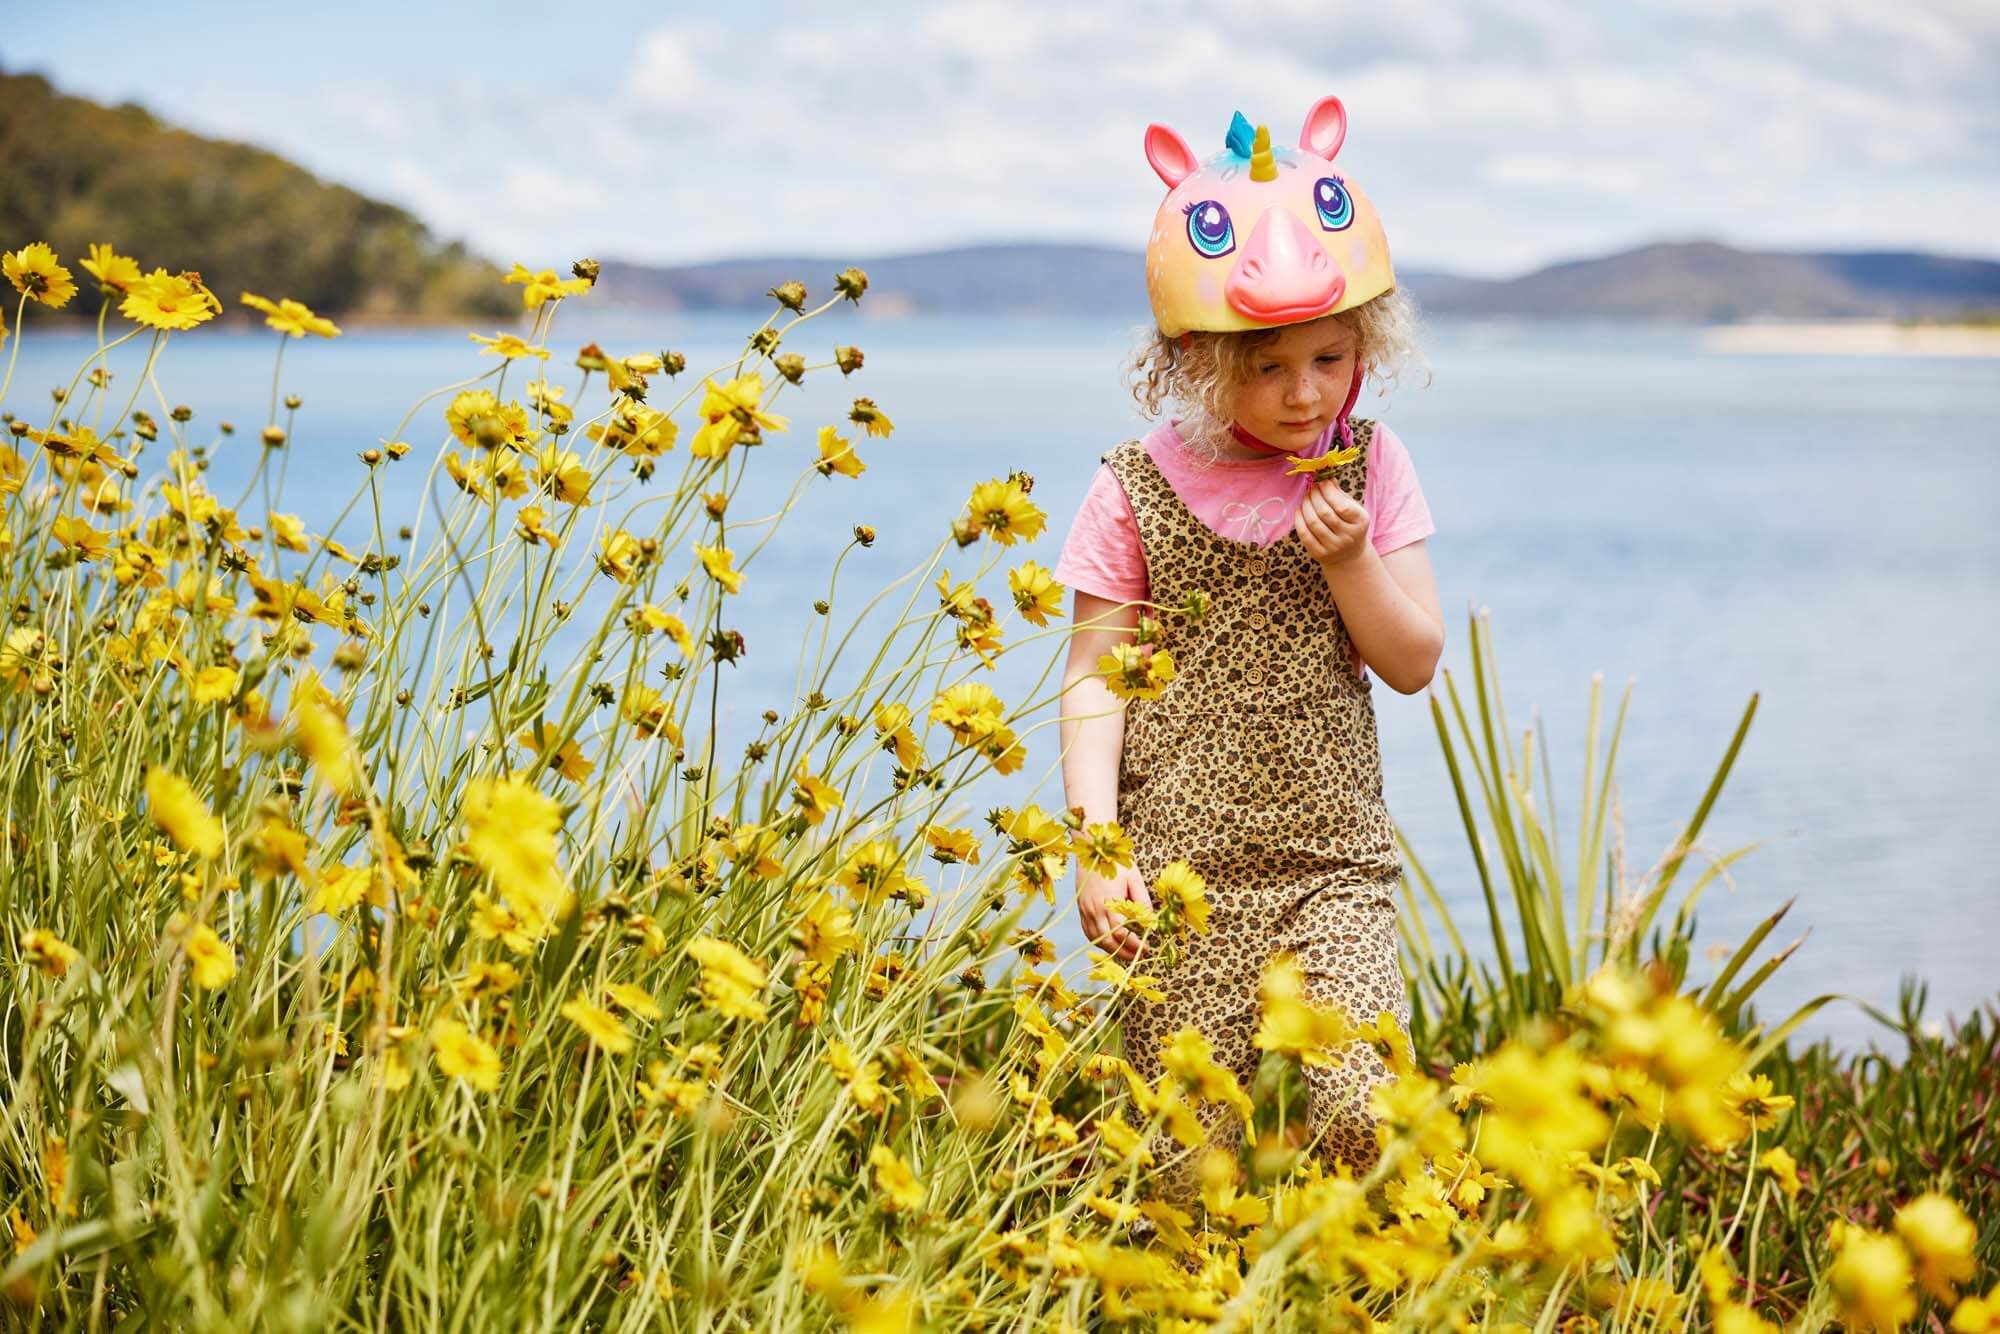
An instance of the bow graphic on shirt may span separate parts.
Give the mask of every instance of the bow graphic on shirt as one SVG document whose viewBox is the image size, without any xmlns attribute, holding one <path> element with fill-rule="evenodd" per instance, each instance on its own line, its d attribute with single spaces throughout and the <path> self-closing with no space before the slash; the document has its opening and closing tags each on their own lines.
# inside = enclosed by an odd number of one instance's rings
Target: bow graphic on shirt
<svg viewBox="0 0 2000 1334">
<path fill-rule="evenodd" d="M 1284 503 L 1281 496 L 1271 496 L 1253 506 L 1239 501 L 1233 501 L 1224 505 L 1221 511 L 1221 518 L 1225 524 L 1240 522 L 1243 537 L 1247 540 L 1258 540 L 1268 527 L 1282 519 Z M 1268 506 L 1276 508 L 1268 518 L 1265 513 Z"/>
</svg>

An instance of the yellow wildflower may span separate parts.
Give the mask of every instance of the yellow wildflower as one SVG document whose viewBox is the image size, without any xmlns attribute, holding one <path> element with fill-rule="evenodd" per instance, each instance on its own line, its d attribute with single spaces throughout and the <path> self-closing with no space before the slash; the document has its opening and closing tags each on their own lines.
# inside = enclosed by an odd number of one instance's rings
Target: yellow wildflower
<svg viewBox="0 0 2000 1334">
<path fill-rule="evenodd" d="M 620 1054 L 633 1048 L 633 1039 L 616 1015 L 609 1010 L 593 1003 L 581 993 L 560 1007 L 559 1013 L 580 1028 L 594 1045 L 610 1054 Z"/>
<path fill-rule="evenodd" d="M 1207 1037 L 1194 1027 L 1182 1027 L 1161 1044 L 1159 1053 L 1162 1065 L 1196 1096 L 1205 1100 L 1223 1102 L 1235 1108 L 1247 1122 L 1253 1115 L 1253 1108 L 1233 1073 L 1213 1061 L 1213 1046 Z"/>
<path fill-rule="evenodd" d="M 1062 596 L 1065 586 L 1055 580 L 1051 571 L 1037 562 L 1031 560 L 1008 572 L 1009 589 L 1017 610 L 1025 619 L 1038 626 L 1047 626 L 1050 617 L 1060 617 L 1062 613 Z"/>
<path fill-rule="evenodd" d="M 473 911 L 469 922 L 476 937 L 485 940 L 498 940 L 508 949 L 518 954 L 532 953 L 545 920 L 538 919 L 532 931 L 527 922 L 484 893 L 475 891 L 472 896 Z"/>
<path fill-rule="evenodd" d="M 851 442 L 838 434 L 834 427 L 826 426 L 820 429 L 818 436 L 819 458 L 814 465 L 822 475 L 838 474 L 849 477 L 858 477 L 866 468 L 865 462 L 854 452 Z"/>
<path fill-rule="evenodd" d="M 468 829 L 467 847 L 478 864 L 493 876 L 494 883 L 530 934 L 539 934 L 555 914 L 568 889 L 556 864 L 556 842 L 561 823 L 561 805 L 519 777 L 475 778 L 467 784 L 462 810 Z"/>
<path fill-rule="evenodd" d="M 1842 1317 L 1851 1325 L 1861 1329 L 1898 1329 L 1916 1314 L 1909 1255 L 1900 1241 L 1885 1234 L 1837 1221 L 1834 1259 L 1827 1274 Z"/>
<path fill-rule="evenodd" d="M 515 334 L 502 332 L 490 338 L 469 331 L 468 338 L 481 345 L 481 355 L 496 355 L 508 361 L 525 357 L 547 360 L 550 354 L 547 348 L 529 344 Z"/>
<path fill-rule="evenodd" d="M 190 681 L 190 694 L 196 703 L 214 703 L 225 702 L 233 697 L 241 676 L 234 668 L 224 665 L 214 665 L 198 670 Z"/>
<path fill-rule="evenodd" d="M 931 848 L 930 856 L 942 863 L 977 865 L 981 858 L 981 849 L 975 833 L 970 829 L 926 824 L 922 831 Z"/>
<path fill-rule="evenodd" d="M 557 746 L 554 731 L 545 722 L 537 721 L 533 726 L 523 729 L 516 739 L 521 743 L 532 746 L 544 765 L 566 778 L 579 783 L 594 770 L 594 762 L 585 757 L 579 744 L 572 738 Z"/>
<path fill-rule="evenodd" d="M 170 931 L 177 923 L 185 932 L 183 944 L 194 982 L 204 989 L 215 990 L 225 985 L 237 972 L 237 963 L 234 951 L 209 925 L 202 924 L 189 927 L 184 916 L 177 914 L 169 925 Z"/>
<path fill-rule="evenodd" d="M 597 559 L 598 569 L 621 584 L 630 582 L 643 555 L 642 548 L 632 534 L 621 528 L 606 534 L 601 538 L 602 550 Z"/>
<path fill-rule="evenodd" d="M 606 993 L 615 1005 L 639 1019 L 649 1020 L 661 1018 L 663 1011 L 655 998 L 643 988 L 631 983 L 613 982 L 606 984 Z"/>
<path fill-rule="evenodd" d="M 123 295 L 133 284 L 141 281 L 141 272 L 135 259 L 117 254 L 109 243 L 93 243 L 88 248 L 88 257 L 81 261 L 81 266 L 99 280 L 102 288 Z"/>
<path fill-rule="evenodd" d="M 973 491 L 968 503 L 973 523 L 1000 544 L 1011 545 L 1018 540 L 1031 540 L 1042 531 L 1047 516 L 1028 499 L 1028 494 L 1018 479 L 1011 477 L 1004 480 L 996 479 L 979 484 Z"/>
<path fill-rule="evenodd" d="M 269 512 L 268 516 L 273 540 L 280 547 L 302 553 L 309 553 L 311 549 L 302 519 L 296 514 Z"/>
<path fill-rule="evenodd" d="M 853 402 L 848 418 L 863 429 L 869 436 L 886 438 L 893 432 L 893 423 L 869 397 L 858 397 Z"/>
<path fill-rule="evenodd" d="M 880 1082 L 881 1068 L 875 1060 L 859 1063 L 848 1044 L 836 1039 L 828 1042 L 824 1058 L 861 1110 L 871 1114 L 894 1105 L 894 1094 Z"/>
<path fill-rule="evenodd" d="M 671 743 L 679 744 L 682 738 L 681 729 L 670 715 L 670 703 L 660 692 L 642 683 L 634 682 L 626 689 L 621 702 L 621 714 L 644 737 L 666 736 Z"/>
<path fill-rule="evenodd" d="M 491 1093 L 497 1089 L 501 1073 L 501 1063 L 495 1049 L 457 1020 L 440 1019 L 431 1027 L 433 1053 L 442 1072 L 482 1092 Z"/>
<path fill-rule="evenodd" d="M 0 269 L 18 292 L 33 300 L 53 308 L 61 308 L 75 294 L 76 287 L 69 270 L 59 262 L 53 249 L 46 242 L 32 242 L 18 250 L 0 255 Z"/>
<path fill-rule="evenodd" d="M 466 390 L 456 395 L 446 407 L 446 422 L 454 437 L 464 444 L 489 451 L 505 448 L 520 450 L 528 448 L 539 436 L 539 432 L 532 424 L 525 409 L 518 403 L 510 401 L 503 403 L 489 390 Z"/>
<path fill-rule="evenodd" d="M 735 555 L 727 546 L 712 547 L 696 544 L 694 548 L 708 574 L 729 593 L 739 592 L 744 575 L 731 566 Z"/>
<path fill-rule="evenodd" d="M 1295 954 L 1285 953 L 1272 957 L 1263 967 L 1260 983 L 1262 1017 L 1253 1041 L 1259 1049 L 1276 1051 L 1298 1057 L 1306 1065 L 1339 1064 L 1343 1059 L 1339 1050 L 1356 1037 L 1356 1031 L 1348 1016 L 1339 1006 L 1311 1003 L 1307 998 L 1302 968 Z"/>
<path fill-rule="evenodd" d="M 980 682 L 967 682 L 948 689 L 935 698 L 930 708 L 929 719 L 944 725 L 960 742 L 976 742 L 1000 730 L 1003 705 L 992 689 Z"/>
<path fill-rule="evenodd" d="M 853 913 L 823 890 L 815 890 L 812 895 L 801 918 L 792 930 L 792 940 L 810 961 L 830 965 L 843 955 L 859 948 L 862 937 L 855 931 Z"/>
<path fill-rule="evenodd" d="M 308 900 L 307 911 L 313 913 L 338 914 L 357 905 L 369 896 L 373 878 L 372 869 L 339 864 L 322 869 L 318 886 Z"/>
<path fill-rule="evenodd" d="M 521 976 L 518 969 L 506 961 L 494 962 L 475 962 L 464 976 L 453 985 L 459 998 L 471 1000 L 503 995 L 511 991 L 519 984 Z"/>
<path fill-rule="evenodd" d="M 767 1016 L 766 1004 L 758 995 L 767 981 L 766 965 L 746 955 L 733 944 L 702 934 L 690 940 L 684 951 L 702 967 L 701 990 L 705 1003 L 724 1016 L 762 1022 Z"/>
<path fill-rule="evenodd" d="M 153 272 L 131 286 L 119 309 L 122 316 L 144 326 L 165 331 L 190 329 L 222 312 L 221 302 L 203 284 L 199 274 L 189 271 L 170 276 L 164 268 L 156 268 Z"/>
<path fill-rule="evenodd" d="M 822 823 L 828 810 L 844 805 L 840 791 L 811 774 L 805 760 L 801 758 L 794 773 L 793 800 L 801 809 L 809 825 L 817 825 Z"/>
<path fill-rule="evenodd" d="M 684 657 L 691 657 L 695 650 L 693 638 L 681 618 L 648 602 L 636 611 L 637 622 L 646 629 L 664 632 L 670 637 Z"/>
<path fill-rule="evenodd" d="M 1770 1172 L 1777 1182 L 1782 1193 L 1788 1198 L 1797 1198 L 1801 1185 L 1796 1161 L 1782 1146 L 1775 1146 L 1758 1156 L 1758 1164 Z"/>
<path fill-rule="evenodd" d="M 245 290 L 239 297 L 241 303 L 264 313 L 267 326 L 289 337 L 303 337 L 309 334 L 331 339 L 341 332 L 335 322 L 316 314 L 306 305 L 291 298 L 284 298 L 276 303 Z"/>
<path fill-rule="evenodd" d="M 46 928 L 32 928 L 21 931 L 19 942 L 26 962 L 51 977 L 62 978 L 70 967 L 81 959 L 81 954 Z"/>
<path fill-rule="evenodd" d="M 1183 859 L 1175 859 L 1164 866 L 1155 880 L 1152 893 L 1156 904 L 1163 908 L 1171 906 L 1192 931 L 1205 933 L 1209 930 L 1210 906 L 1205 894 L 1205 880 Z"/>
<path fill-rule="evenodd" d="M 581 277 L 560 280 L 552 268 L 531 272 L 516 261 L 502 282 L 523 285 L 523 306 L 532 311 L 551 299 L 558 300 L 589 290 L 592 284 L 589 280 Z"/>
<path fill-rule="evenodd" d="M 192 787 L 183 779 L 160 766 L 151 766 L 144 781 L 152 820 L 184 851 L 192 852 L 206 860 L 212 860 L 221 854 L 224 838 L 223 824 L 208 809 Z"/>
<path fill-rule="evenodd" d="M 1898 1210 L 1894 1217 L 1894 1229 L 1917 1261 L 1917 1281 L 1941 1303 L 1949 1303 L 1956 1298 L 1956 1286 L 1973 1279 L 1978 1230 L 1956 1201 L 1936 1191 L 1925 1191 Z"/>
<path fill-rule="evenodd" d="M 1133 844 L 1121 825 L 1114 821 L 1089 823 L 1075 838 L 1074 845 L 1079 864 L 1098 875 L 1108 877 L 1114 875 L 1119 867 L 1132 865 L 1134 858 Z"/>
<path fill-rule="evenodd" d="M 1759 1131 L 1772 1129 L 1777 1123 L 1780 1114 L 1794 1106 L 1794 1097 L 1774 1094 L 1771 1081 L 1766 1075 L 1738 1072 L 1725 1085 L 1725 1097 L 1732 1112 Z"/>
<path fill-rule="evenodd" d="M 871 1149 L 870 1160 L 875 1172 L 875 1185 L 883 1196 L 886 1207 L 892 1210 L 914 1210 L 922 1205 L 925 1193 L 909 1166 L 891 1148 L 878 1143 Z"/>
<path fill-rule="evenodd" d="M 1157 699 L 1175 675 L 1175 665 L 1169 650 L 1160 648 L 1148 653 L 1138 644 L 1128 641 L 1115 644 L 1111 651 L 1099 657 L 1097 667 L 1112 695 L 1121 699 Z"/>
<path fill-rule="evenodd" d="M 552 547 L 560 545 L 561 535 L 546 526 L 544 510 L 537 506 L 526 506 L 517 513 L 517 520 L 521 536 L 530 543 L 543 543 Z"/>
<path fill-rule="evenodd" d="M 538 453 L 534 478 L 537 487 L 563 503 L 578 505 L 588 502 L 593 478 L 589 470 L 575 453 L 551 444 Z"/>
<path fill-rule="evenodd" d="M 345 793 L 352 788 L 359 774 L 352 743 L 343 720 L 323 689 L 303 688 L 294 692 L 291 720 L 295 743 L 311 762 L 317 778 L 335 792 Z"/>
<path fill-rule="evenodd" d="M 1983 1296 L 1968 1296 L 1957 1305 L 1953 1312 L 1949 1327 L 1953 1334 L 2000 1334 L 2000 1281 Z"/>
<path fill-rule="evenodd" d="M 57 517 L 50 525 L 50 534 L 58 543 L 76 553 L 78 559 L 86 562 L 100 559 L 108 554 L 110 535 L 92 528 L 86 520 L 71 514 Z"/>
<path fill-rule="evenodd" d="M 838 883 L 849 889 L 857 901 L 867 906 L 873 906 L 891 898 L 900 899 L 915 907 L 921 907 L 926 900 L 928 888 L 923 880 L 907 873 L 900 853 L 894 844 L 880 839 L 870 839 L 852 850 L 841 866 L 837 876 Z"/>
</svg>

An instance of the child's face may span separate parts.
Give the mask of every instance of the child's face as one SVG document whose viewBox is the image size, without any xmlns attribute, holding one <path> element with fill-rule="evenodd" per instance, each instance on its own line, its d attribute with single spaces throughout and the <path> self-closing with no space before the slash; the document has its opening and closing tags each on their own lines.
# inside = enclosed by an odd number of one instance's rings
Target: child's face
<svg viewBox="0 0 2000 1334">
<path fill-rule="evenodd" d="M 1355 335 L 1340 322 L 1326 318 L 1286 327 L 1256 350 L 1248 365 L 1248 378 L 1233 395 L 1234 419 L 1244 430 L 1271 445 L 1293 452 L 1309 448 L 1334 420 L 1347 400 L 1354 369 Z"/>
</svg>

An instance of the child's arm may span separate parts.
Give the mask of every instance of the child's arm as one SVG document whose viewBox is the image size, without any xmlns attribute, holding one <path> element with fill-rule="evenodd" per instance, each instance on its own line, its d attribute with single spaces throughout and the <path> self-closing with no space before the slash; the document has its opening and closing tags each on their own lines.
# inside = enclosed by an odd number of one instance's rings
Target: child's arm
<svg viewBox="0 0 2000 1334">
<path fill-rule="evenodd" d="M 1430 684 L 1443 648 L 1443 621 L 1425 543 L 1420 540 L 1381 555 L 1370 545 L 1362 555 L 1346 562 L 1322 563 L 1323 576 L 1357 649 L 1368 666 L 1399 693 L 1412 694 Z"/>
<path fill-rule="evenodd" d="M 1135 603 L 1119 603 L 1076 589 L 1059 721 L 1065 802 L 1083 808 L 1086 823 L 1115 821 L 1124 731 L 1124 706 L 1110 691 L 1098 669 L 1098 659 L 1136 630 L 1140 607 Z M 1110 911 L 1112 901 L 1130 898 L 1150 908 L 1150 896 L 1136 870 L 1126 866 L 1110 879 L 1077 867 L 1079 913 L 1086 937 L 1124 959 L 1136 958 L 1144 942 L 1140 933 Z"/>
<path fill-rule="evenodd" d="M 1371 516 L 1359 502 L 1330 480 L 1308 489 L 1293 520 L 1303 543 L 1318 564 L 1350 636 L 1366 664 L 1396 691 L 1409 695 L 1425 687 L 1433 678 L 1444 640 L 1443 620 L 1425 543 L 1419 539 L 1384 555 L 1376 552 L 1370 537 Z"/>
</svg>

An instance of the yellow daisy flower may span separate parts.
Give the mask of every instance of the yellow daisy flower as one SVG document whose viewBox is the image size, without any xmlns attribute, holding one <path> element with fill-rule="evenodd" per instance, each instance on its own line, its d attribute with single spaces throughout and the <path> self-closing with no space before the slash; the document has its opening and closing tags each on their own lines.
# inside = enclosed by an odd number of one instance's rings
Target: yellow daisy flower
<svg viewBox="0 0 2000 1334">
<path fill-rule="evenodd" d="M 59 308 L 67 303 L 77 290 L 69 270 L 61 264 L 52 248 L 46 242 L 34 242 L 0 256 L 0 269 L 18 292 L 33 300 L 53 308 Z"/>
<path fill-rule="evenodd" d="M 308 306 L 291 298 L 284 298 L 276 303 L 245 290 L 239 297 L 240 303 L 265 313 L 267 326 L 289 337 L 303 337 L 309 334 L 327 338 L 338 336 L 341 331 L 331 320 L 317 315 Z"/>
</svg>

